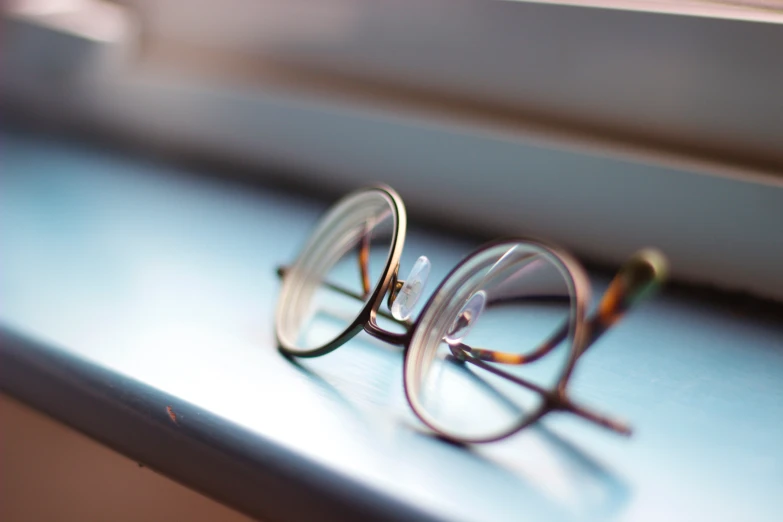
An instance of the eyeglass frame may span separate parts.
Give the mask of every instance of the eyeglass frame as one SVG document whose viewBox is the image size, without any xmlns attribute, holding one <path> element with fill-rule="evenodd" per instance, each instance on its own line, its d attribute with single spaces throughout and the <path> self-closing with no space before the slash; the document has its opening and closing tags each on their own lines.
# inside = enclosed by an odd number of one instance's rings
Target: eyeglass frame
<svg viewBox="0 0 783 522">
<path fill-rule="evenodd" d="M 387 260 L 382 275 L 368 299 L 328 281 L 322 281 L 321 285 L 350 297 L 366 301 L 354 320 L 335 338 L 321 347 L 303 352 L 292 350 L 280 339 L 276 317 L 275 334 L 279 349 L 284 356 L 308 358 L 322 356 L 340 347 L 362 331 L 381 341 L 403 347 L 403 385 L 407 402 L 419 420 L 440 437 L 458 443 L 484 443 L 506 439 L 539 420 L 546 414 L 557 411 L 569 412 L 621 435 L 630 436 L 633 431 L 628 424 L 577 404 L 568 395 L 567 386 L 579 358 L 640 298 L 659 286 L 667 275 L 668 267 L 664 255 L 653 249 L 642 249 L 623 265 L 606 290 L 595 313 L 589 319 L 586 314 L 591 292 L 589 278 L 579 262 L 565 251 L 538 240 L 518 237 L 493 240 L 480 246 L 462 259 L 440 282 L 414 320 L 401 321 L 380 309 L 385 296 L 390 307 L 403 283 L 397 276 L 407 229 L 407 215 L 401 197 L 392 188 L 385 185 L 377 185 L 355 191 L 343 197 L 340 201 L 365 192 L 379 191 L 388 201 L 394 219 L 393 234 Z M 574 327 L 566 365 L 555 386 L 548 389 L 492 366 L 491 362 L 502 364 L 524 364 L 536 360 L 564 341 L 566 336 L 534 358 L 515 356 L 520 362 L 512 363 L 490 359 L 495 354 L 516 355 L 478 349 L 487 359 L 478 358 L 471 353 L 474 349 L 461 344 L 468 351 L 450 346 L 452 354 L 459 362 L 471 364 L 541 395 L 543 400 L 537 410 L 523 418 L 520 422 L 498 435 L 486 437 L 462 437 L 451 434 L 432 423 L 409 389 L 407 380 L 411 342 L 423 316 L 443 287 L 457 271 L 481 252 L 502 244 L 532 246 L 549 256 L 565 270 L 573 287 Z M 405 333 L 396 333 L 384 329 L 377 324 L 378 315 L 404 326 Z M 360 248 L 360 268 L 364 287 L 367 288 L 366 263 Z M 301 251 L 306 251 L 310 243 L 317 237 L 317 227 Z M 280 278 L 285 278 L 290 268 L 279 267 L 277 273 Z"/>
</svg>

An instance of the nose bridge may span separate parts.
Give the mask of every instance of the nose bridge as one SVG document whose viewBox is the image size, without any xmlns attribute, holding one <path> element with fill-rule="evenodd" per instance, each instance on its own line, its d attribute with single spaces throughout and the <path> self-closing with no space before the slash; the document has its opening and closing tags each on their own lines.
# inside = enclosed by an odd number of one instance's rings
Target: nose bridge
<svg viewBox="0 0 783 522">
<path fill-rule="evenodd" d="M 407 345 L 413 331 L 412 324 L 408 321 L 398 323 L 401 324 L 405 327 L 406 331 L 403 333 L 392 332 L 382 328 L 377 323 L 375 313 L 372 313 L 370 319 L 364 324 L 364 330 L 370 335 L 375 338 L 393 345 L 402 346 L 407 346 Z"/>
</svg>

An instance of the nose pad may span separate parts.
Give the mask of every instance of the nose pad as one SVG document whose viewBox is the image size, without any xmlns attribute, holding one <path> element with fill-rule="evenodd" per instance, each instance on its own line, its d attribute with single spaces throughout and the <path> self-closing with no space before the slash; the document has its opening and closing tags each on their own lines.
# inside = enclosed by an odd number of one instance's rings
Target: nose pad
<svg viewBox="0 0 783 522">
<path fill-rule="evenodd" d="M 484 310 L 486 303 L 486 293 L 482 290 L 472 295 L 461 309 L 446 335 L 445 340 L 449 345 L 457 345 L 464 339 L 473 327 Z"/>
<path fill-rule="evenodd" d="M 403 283 L 391 306 L 391 313 L 394 318 L 401 321 L 407 320 L 411 314 L 422 293 L 423 289 L 427 282 L 431 266 L 429 259 L 425 256 L 420 256 L 415 263 L 411 271 Z"/>
</svg>

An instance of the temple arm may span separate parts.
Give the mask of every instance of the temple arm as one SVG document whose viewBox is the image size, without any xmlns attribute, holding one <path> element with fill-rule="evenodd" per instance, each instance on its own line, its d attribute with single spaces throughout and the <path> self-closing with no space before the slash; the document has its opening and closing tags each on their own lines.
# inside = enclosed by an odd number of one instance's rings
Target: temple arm
<svg viewBox="0 0 783 522">
<path fill-rule="evenodd" d="M 666 259 L 658 250 L 646 249 L 638 252 L 626 262 L 612 281 L 604 294 L 596 311 L 588 320 L 588 338 L 581 353 L 594 344 L 596 340 L 612 326 L 617 323 L 630 308 L 660 286 L 668 273 L 668 264 Z M 463 344 L 456 345 L 452 352 L 462 350 L 479 360 L 507 364 L 518 365 L 530 363 L 544 356 L 566 338 L 568 331 L 568 322 L 565 322 L 554 334 L 529 354 L 520 354 L 470 347 Z M 459 353 L 453 353 L 458 357 Z"/>
<path fill-rule="evenodd" d="M 370 294 L 371 284 L 369 270 L 370 235 L 366 229 L 360 241 L 360 247 L 358 251 L 358 261 L 360 270 L 363 293 L 365 297 Z"/>
<path fill-rule="evenodd" d="M 583 352 L 593 345 L 598 338 L 621 319 L 628 310 L 656 291 L 668 276 L 668 262 L 666 258 L 660 251 L 653 249 L 645 249 L 636 253 L 621 269 L 612 281 L 603 296 L 596 311 L 589 321 L 590 327 L 590 335 L 588 341 L 584 344 Z"/>
</svg>

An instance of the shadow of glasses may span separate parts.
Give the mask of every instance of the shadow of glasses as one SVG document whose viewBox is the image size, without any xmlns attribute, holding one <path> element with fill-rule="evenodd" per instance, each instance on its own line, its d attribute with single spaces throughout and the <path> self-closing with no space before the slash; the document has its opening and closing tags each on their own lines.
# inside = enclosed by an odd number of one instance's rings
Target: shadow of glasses
<svg viewBox="0 0 783 522">
<path fill-rule="evenodd" d="M 416 459 L 417 466 L 437 466 L 440 458 L 449 458 L 451 466 L 458 462 L 487 474 L 511 489 L 522 491 L 577 519 L 611 516 L 619 511 L 629 498 L 629 489 L 621 479 L 577 444 L 553 431 L 539 420 L 519 436 L 498 445 L 474 445 L 458 443 L 444 439 L 427 429 L 411 415 L 400 416 L 394 400 L 387 400 L 385 407 L 378 411 L 378 400 L 364 405 L 366 393 L 357 388 L 374 387 L 345 375 L 354 373 L 343 364 L 347 361 L 356 362 L 356 354 L 363 351 L 365 356 L 354 371 L 365 374 L 369 365 L 385 366 L 379 374 L 392 374 L 384 361 L 393 356 L 387 345 L 367 336 L 352 343 L 351 353 L 341 357 L 330 356 L 304 361 L 286 356 L 285 360 L 340 408 L 368 429 L 368 436 L 383 428 L 375 426 L 370 411 L 386 417 L 391 422 L 408 434 L 389 437 L 384 429 L 384 437 L 375 437 L 375 443 L 392 446 L 391 450 L 420 452 L 421 448 L 405 448 L 414 438 L 422 442 L 427 452 L 435 452 L 432 459 Z M 448 355 L 449 363 L 488 392 L 515 408 L 519 406 L 491 384 L 472 371 L 471 367 Z M 401 381 L 396 391 L 378 392 L 402 395 Z M 339 382 L 333 382 L 331 368 L 335 375 L 341 375 Z M 426 441 L 437 442 L 430 446 Z"/>
</svg>

